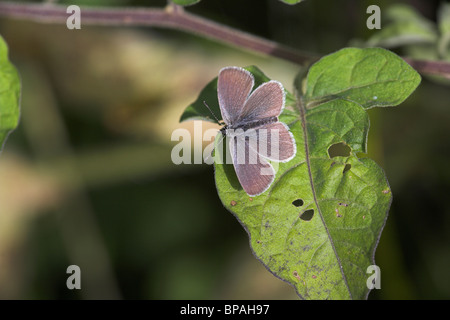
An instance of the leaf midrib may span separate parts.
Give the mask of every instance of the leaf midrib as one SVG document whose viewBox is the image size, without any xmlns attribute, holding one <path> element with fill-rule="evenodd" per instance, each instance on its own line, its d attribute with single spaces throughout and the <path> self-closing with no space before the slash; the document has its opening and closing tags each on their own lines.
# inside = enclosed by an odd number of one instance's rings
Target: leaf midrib
<svg viewBox="0 0 450 320">
<path fill-rule="evenodd" d="M 335 245 L 323 216 L 317 199 L 315 188 L 312 176 L 311 166 L 309 152 L 308 136 L 307 132 L 306 119 L 306 110 L 304 104 L 303 97 L 299 97 L 297 106 L 298 106 L 300 113 L 300 118 L 302 126 L 304 139 L 305 153 L 305 161 L 307 165 L 309 178 L 310 183 L 314 201 L 319 215 L 328 237 L 328 239 L 331 245 L 339 266 L 340 271 L 348 292 L 351 300 L 352 298 L 353 300 L 351 291 L 349 287 L 348 282 L 343 270 L 343 266 L 341 262 L 340 258 L 336 250 Z"/>
<path fill-rule="evenodd" d="M 314 96 L 314 91 L 316 87 L 315 85 L 309 99 L 307 101 L 308 105 L 313 103 L 322 101 L 322 100 L 326 101 L 330 101 L 336 99 L 342 99 L 347 96 L 345 95 L 349 92 L 356 89 L 357 90 L 369 87 L 373 85 L 380 84 L 385 84 L 393 82 L 399 82 L 401 83 L 415 81 L 412 79 L 404 80 L 390 79 L 388 80 L 371 82 L 367 84 L 356 86 L 351 86 L 343 90 L 331 93 L 326 94 L 321 96 Z M 346 98 L 343 100 L 348 100 L 362 105 L 363 108 L 368 108 L 358 102 L 350 99 Z M 370 106 L 370 108 L 384 105 L 382 104 L 375 104 Z"/>
</svg>

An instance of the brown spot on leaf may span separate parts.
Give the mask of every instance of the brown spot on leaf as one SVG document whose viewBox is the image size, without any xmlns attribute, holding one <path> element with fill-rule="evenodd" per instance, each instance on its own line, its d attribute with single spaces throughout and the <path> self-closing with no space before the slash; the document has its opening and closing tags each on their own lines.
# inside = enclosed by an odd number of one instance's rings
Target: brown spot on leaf
<svg viewBox="0 0 450 320">
<path fill-rule="evenodd" d="M 302 280 L 297 271 L 293 271 L 293 275 L 298 281 L 302 281 L 305 286 L 307 284 L 303 281 Z"/>
<path fill-rule="evenodd" d="M 387 194 L 390 193 L 390 190 L 388 189 L 382 191 L 383 194 Z"/>
<path fill-rule="evenodd" d="M 312 278 L 315 279 L 318 277 L 316 275 L 312 275 Z"/>
<path fill-rule="evenodd" d="M 236 201 L 232 200 L 230 203 L 231 206 L 234 206 L 238 203 Z"/>
</svg>

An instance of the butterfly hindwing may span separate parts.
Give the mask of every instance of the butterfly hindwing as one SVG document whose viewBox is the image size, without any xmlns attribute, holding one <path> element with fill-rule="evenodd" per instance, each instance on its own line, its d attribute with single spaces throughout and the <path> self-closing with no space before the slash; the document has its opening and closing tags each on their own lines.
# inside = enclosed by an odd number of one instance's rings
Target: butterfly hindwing
<svg viewBox="0 0 450 320">
<path fill-rule="evenodd" d="M 258 155 L 258 152 L 249 146 L 255 139 L 247 134 L 240 134 L 242 135 L 231 136 L 229 140 L 229 147 L 233 162 L 236 174 L 241 185 L 247 194 L 251 196 L 255 196 L 260 194 L 267 190 L 273 181 L 275 176 L 275 172 L 271 164 L 266 160 Z M 252 130 L 255 135 L 256 135 L 256 130 Z"/>
<path fill-rule="evenodd" d="M 255 129 L 257 133 L 258 147 L 257 151 L 259 155 L 272 161 L 283 162 L 289 161 L 296 155 L 296 147 L 294 138 L 287 125 L 281 122 L 276 122 L 270 124 L 264 125 Z"/>
</svg>

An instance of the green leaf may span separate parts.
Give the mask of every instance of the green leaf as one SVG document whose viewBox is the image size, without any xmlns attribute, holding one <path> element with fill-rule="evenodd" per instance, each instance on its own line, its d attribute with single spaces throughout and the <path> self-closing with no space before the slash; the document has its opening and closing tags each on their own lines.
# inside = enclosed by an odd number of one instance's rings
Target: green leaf
<svg viewBox="0 0 450 320">
<path fill-rule="evenodd" d="M 307 78 L 304 96 L 298 98 L 296 116 L 290 114 L 290 129 L 296 141 L 297 153 L 294 159 L 286 163 L 280 163 L 274 182 L 266 192 L 259 196 L 250 198 L 240 186 L 232 164 L 215 163 L 215 178 L 219 197 L 226 208 L 233 213 L 248 233 L 253 254 L 276 276 L 292 285 L 300 297 L 306 299 L 365 299 L 369 292 L 366 283 L 368 277 L 367 268 L 374 263 L 374 253 L 385 222 L 392 198 L 390 189 L 383 170 L 371 159 L 357 157 L 357 153 L 365 152 L 369 122 L 368 116 L 365 109 L 376 106 L 394 106 L 404 100 L 419 85 L 420 77 L 414 70 L 395 54 L 382 49 L 349 49 L 341 50 L 323 58 L 310 68 Z M 221 150 L 216 144 L 215 157 L 220 156 Z M 379 96 L 375 104 L 368 98 Z"/>
<path fill-rule="evenodd" d="M 304 0 L 280 0 L 280 1 L 290 5 L 293 5 L 301 2 Z"/>
<path fill-rule="evenodd" d="M 8 59 L 8 51 L 7 46 L 2 37 L 0 35 L 0 152 L 9 133 L 17 127 L 19 119 L 20 86 L 20 81 L 18 73 L 15 68 Z"/>
<path fill-rule="evenodd" d="M 173 3 L 184 6 L 189 6 L 197 3 L 201 1 L 199 0 L 172 0 Z"/>
<path fill-rule="evenodd" d="M 202 120 L 212 122 L 217 122 L 206 107 L 205 108 L 204 101 L 207 104 L 217 118 L 221 121 L 221 114 L 218 102 L 217 91 L 217 76 L 205 86 L 205 87 L 201 92 L 196 100 L 186 108 L 180 118 L 180 122 L 192 120 Z M 270 80 L 260 69 L 255 66 L 249 66 L 244 68 L 253 74 L 255 81 L 254 89 L 263 83 Z M 286 106 L 291 106 L 295 105 L 296 99 L 292 94 L 285 89 L 286 97 Z M 289 109 L 285 109 L 284 112 L 287 116 L 292 113 Z"/>
<path fill-rule="evenodd" d="M 418 85 L 421 77 L 402 59 L 388 50 L 377 48 L 358 49 L 354 48 L 346 48 L 323 58 L 310 69 L 307 79 L 307 88 L 304 99 L 307 107 L 324 101 L 338 98 L 353 101 L 365 108 L 369 108 L 377 106 L 395 106 L 405 100 Z"/>
<path fill-rule="evenodd" d="M 433 44 L 437 41 L 438 35 L 434 24 L 423 17 L 410 6 L 399 4 L 401 5 L 394 5 L 388 8 L 385 13 L 385 17 L 388 22 L 367 41 L 367 46 L 379 46 L 387 48 L 391 48 L 401 46 L 415 44 Z"/>
</svg>

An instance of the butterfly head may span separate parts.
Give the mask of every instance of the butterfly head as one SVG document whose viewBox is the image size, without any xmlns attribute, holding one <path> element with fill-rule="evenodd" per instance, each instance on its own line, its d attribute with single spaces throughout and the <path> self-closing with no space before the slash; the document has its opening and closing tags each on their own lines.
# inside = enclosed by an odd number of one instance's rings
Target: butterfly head
<svg viewBox="0 0 450 320">
<path fill-rule="evenodd" d="M 228 127 L 229 126 L 225 125 L 220 129 L 220 131 L 223 137 L 225 137 L 227 135 L 227 131 Z"/>
</svg>

